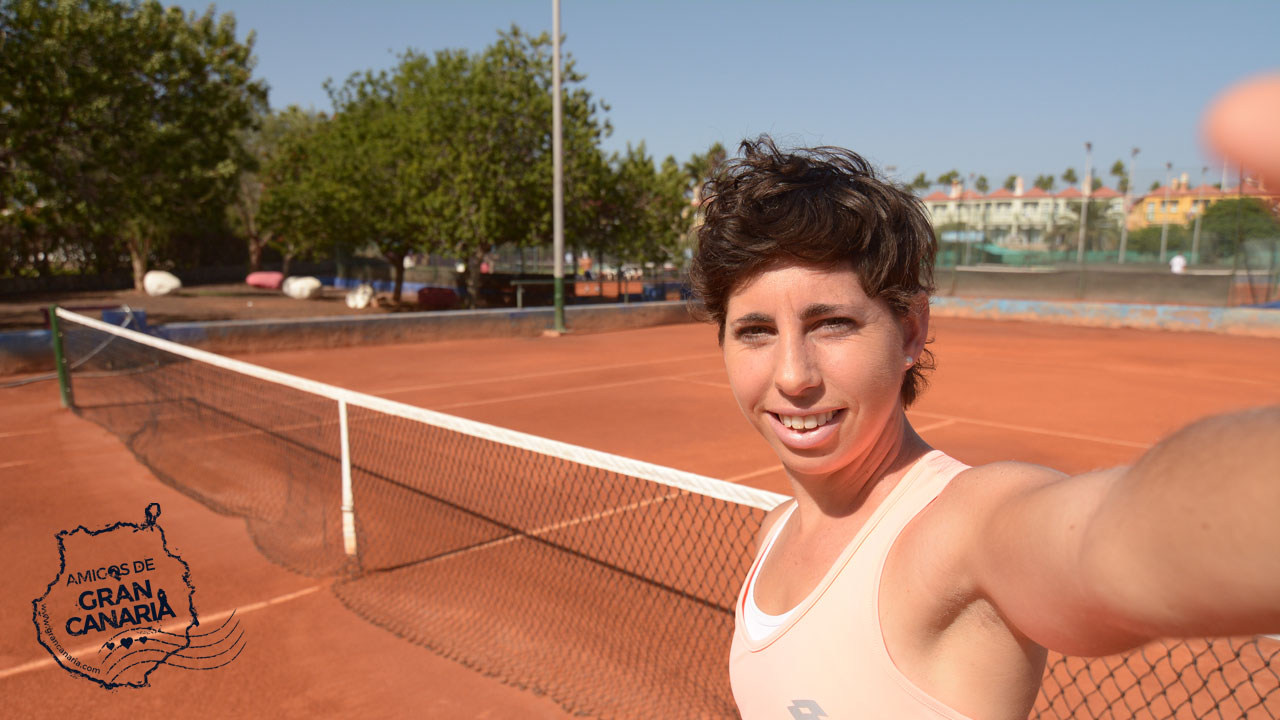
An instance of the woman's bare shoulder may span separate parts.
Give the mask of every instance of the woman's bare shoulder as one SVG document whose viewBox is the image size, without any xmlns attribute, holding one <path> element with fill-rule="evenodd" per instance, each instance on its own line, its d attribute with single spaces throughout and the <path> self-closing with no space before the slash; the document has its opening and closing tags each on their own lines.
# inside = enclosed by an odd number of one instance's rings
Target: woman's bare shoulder
<svg viewBox="0 0 1280 720">
<path fill-rule="evenodd" d="M 971 467 L 958 474 L 950 483 L 939 498 L 946 505 L 969 505 L 972 511 L 974 505 L 982 506 L 999 503 L 1019 494 L 1041 488 L 1067 478 L 1066 474 L 1040 465 L 1016 461 L 1002 461 Z"/>
<path fill-rule="evenodd" d="M 913 523 L 916 537 L 927 547 L 947 546 L 956 557 L 965 554 L 961 551 L 972 542 L 978 542 L 987 522 L 1018 497 L 1060 481 L 1066 477 L 1063 473 L 1035 464 L 1011 461 L 1003 461 L 968 468 L 955 476 L 922 515 L 919 522 Z"/>
<path fill-rule="evenodd" d="M 795 498 L 791 498 L 768 511 L 761 523 L 760 527 L 755 536 L 751 550 L 753 556 L 757 555 L 760 549 L 768 536 L 774 525 L 796 502 Z"/>
</svg>

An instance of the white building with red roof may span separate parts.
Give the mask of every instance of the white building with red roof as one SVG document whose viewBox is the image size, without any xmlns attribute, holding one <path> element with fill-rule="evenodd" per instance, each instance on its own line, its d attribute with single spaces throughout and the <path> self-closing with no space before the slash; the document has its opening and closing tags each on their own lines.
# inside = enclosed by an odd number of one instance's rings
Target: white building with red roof
<svg viewBox="0 0 1280 720">
<path fill-rule="evenodd" d="M 949 192 L 935 191 L 921 199 L 938 231 L 954 230 L 979 231 L 988 243 L 1023 249 L 1047 249 L 1055 238 L 1065 239 L 1068 232 L 1078 227 L 1078 216 L 1083 195 L 1079 189 L 1071 187 L 1057 193 L 1051 193 L 1038 188 L 1024 190 L 1022 178 L 1018 177 L 1012 190 L 1001 188 L 986 194 L 964 189 L 960 183 L 953 183 Z M 1123 195 L 1112 189 L 1101 187 L 1089 194 L 1092 202 L 1103 201 L 1106 206 L 1101 217 L 1091 216 L 1088 223 L 1091 228 L 1109 227 L 1118 229 L 1125 216 Z"/>
</svg>

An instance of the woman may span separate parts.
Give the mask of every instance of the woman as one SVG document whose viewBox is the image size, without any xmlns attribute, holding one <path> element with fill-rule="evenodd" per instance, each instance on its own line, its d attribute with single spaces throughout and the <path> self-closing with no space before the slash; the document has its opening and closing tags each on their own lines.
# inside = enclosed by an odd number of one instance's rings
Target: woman
<svg viewBox="0 0 1280 720">
<path fill-rule="evenodd" d="M 828 147 L 785 154 L 764 138 L 742 144 L 743 155 L 709 184 L 693 277 L 700 299 L 718 328 L 731 387 L 743 413 L 782 458 L 795 498 L 769 514 L 760 532 L 757 557 L 739 598 L 730 670 L 734 693 L 744 718 L 1025 718 L 1037 695 L 1047 648 L 1078 655 L 1108 654 L 1160 637 L 1251 633 L 1280 630 L 1280 446 L 1280 408 L 1204 420 L 1161 442 L 1133 466 L 1068 478 L 1049 469 L 1013 462 L 970 468 L 930 447 L 911 427 L 904 412 L 923 386 L 935 241 L 923 208 L 913 196 L 882 179 L 855 153 Z"/>
</svg>

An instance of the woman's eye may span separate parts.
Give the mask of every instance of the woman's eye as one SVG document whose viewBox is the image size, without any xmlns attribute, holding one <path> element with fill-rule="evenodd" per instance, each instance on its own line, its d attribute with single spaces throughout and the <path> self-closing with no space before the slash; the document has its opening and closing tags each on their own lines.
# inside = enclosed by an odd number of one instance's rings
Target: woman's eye
<svg viewBox="0 0 1280 720">
<path fill-rule="evenodd" d="M 741 341 L 747 342 L 760 341 L 765 339 L 772 334 L 772 328 L 764 326 L 746 326 L 735 329 L 734 334 L 735 338 Z"/>
<path fill-rule="evenodd" d="M 825 318 L 817 323 L 817 327 L 825 330 L 836 331 L 850 331 L 856 329 L 856 324 L 852 319 L 843 317 Z"/>
</svg>

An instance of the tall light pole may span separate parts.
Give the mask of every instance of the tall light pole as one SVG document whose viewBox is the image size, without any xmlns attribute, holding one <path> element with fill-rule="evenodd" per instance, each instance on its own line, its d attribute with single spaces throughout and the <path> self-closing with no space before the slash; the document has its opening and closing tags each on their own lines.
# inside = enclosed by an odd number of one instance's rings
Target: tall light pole
<svg viewBox="0 0 1280 720">
<path fill-rule="evenodd" d="M 562 129 L 560 22 L 560 0 L 553 0 L 553 139 L 553 217 L 554 293 L 554 330 L 558 333 L 565 333 L 564 290 L 564 243 Z"/>
<path fill-rule="evenodd" d="M 1092 180 L 1091 175 L 1091 142 L 1085 142 L 1086 158 L 1085 169 L 1083 181 L 1083 191 L 1077 253 L 1077 264 L 1084 264 L 1086 231 L 1088 218 L 1088 204 L 1091 191 Z"/>
<path fill-rule="evenodd" d="M 1201 218 L 1204 212 L 1203 199 L 1203 190 L 1205 182 L 1205 177 L 1209 169 L 1209 166 L 1202 166 L 1202 181 L 1200 186 L 1197 190 L 1197 198 L 1195 206 L 1192 210 L 1195 214 L 1192 249 L 1190 262 L 1195 265 L 1198 261 L 1198 253 L 1201 225 Z"/>
<path fill-rule="evenodd" d="M 1165 262 L 1167 251 L 1168 222 L 1169 188 L 1171 180 L 1171 162 L 1166 162 L 1166 181 L 1164 189 L 1162 211 L 1162 229 L 1159 259 L 1160 262 Z"/>
<path fill-rule="evenodd" d="M 1136 158 L 1140 152 L 1140 148 L 1134 147 L 1131 151 L 1131 161 L 1127 176 L 1123 205 L 1124 209 L 1124 218 L 1122 224 L 1118 261 L 1120 265 L 1125 262 L 1125 258 L 1128 230 L 1127 226 L 1128 220 L 1128 216 L 1131 211 L 1130 194 L 1132 190 L 1133 182 L 1133 173 L 1136 162 Z"/>
</svg>

